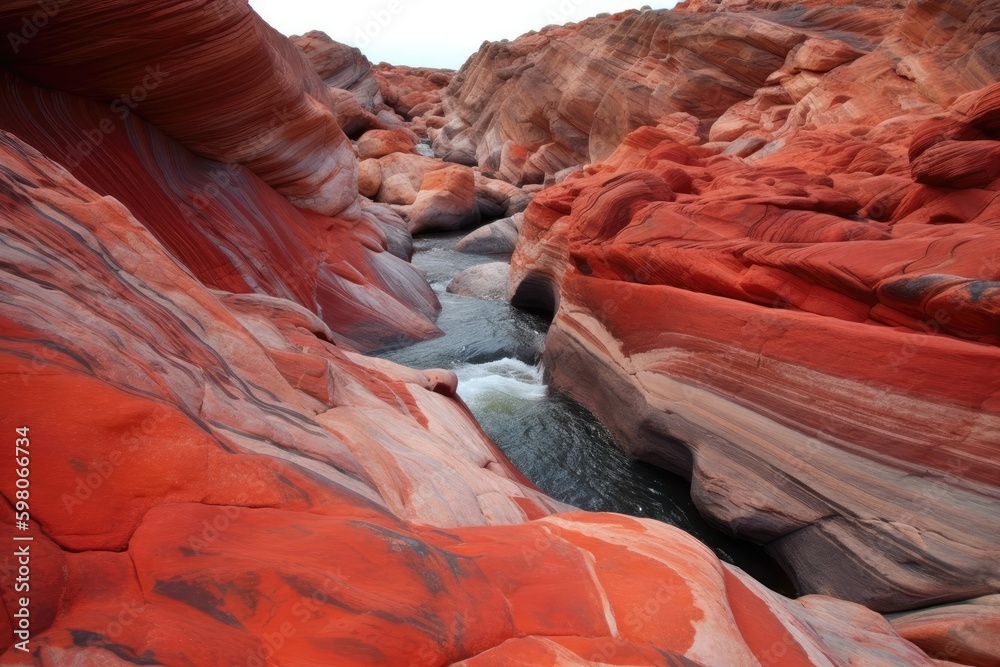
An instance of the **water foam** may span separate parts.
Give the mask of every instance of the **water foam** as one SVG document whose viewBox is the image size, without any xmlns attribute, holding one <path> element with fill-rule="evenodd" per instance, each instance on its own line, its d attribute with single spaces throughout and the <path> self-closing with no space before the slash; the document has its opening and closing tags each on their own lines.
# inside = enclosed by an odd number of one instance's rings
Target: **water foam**
<svg viewBox="0 0 1000 667">
<path fill-rule="evenodd" d="M 472 407 L 484 407 L 488 404 L 494 409 L 513 409 L 512 401 L 542 401 L 547 395 L 547 388 L 543 380 L 543 370 L 541 366 L 531 366 L 517 359 L 505 358 L 481 364 L 464 364 L 454 369 L 459 379 L 458 394 Z"/>
</svg>

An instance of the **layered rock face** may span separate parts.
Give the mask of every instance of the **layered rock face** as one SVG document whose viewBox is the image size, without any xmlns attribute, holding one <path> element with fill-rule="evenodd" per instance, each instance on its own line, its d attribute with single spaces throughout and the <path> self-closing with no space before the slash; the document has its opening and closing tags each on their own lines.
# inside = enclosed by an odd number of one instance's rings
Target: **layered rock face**
<svg viewBox="0 0 1000 667">
<path fill-rule="evenodd" d="M 334 112 L 344 132 L 353 138 L 368 130 L 397 130 L 405 125 L 422 136 L 426 135 L 427 122 L 415 119 L 425 114 L 441 114 L 441 90 L 451 81 L 452 71 L 381 64 L 376 67 L 356 48 L 335 42 L 323 32 L 314 31 L 301 36 L 293 37 L 292 41 L 306 56 L 311 66 L 326 85 L 334 104 Z"/>
<path fill-rule="evenodd" d="M 939 665 L 878 615 L 857 605 L 821 596 L 789 600 L 765 589 L 683 532 L 653 521 L 572 511 L 531 487 L 504 458 L 455 396 L 457 378 L 445 370 L 416 371 L 358 353 L 394 338 L 433 335 L 434 296 L 402 259 L 408 235 L 390 209 L 358 197 L 353 152 L 336 121 L 334 94 L 300 55 L 240 3 L 103 2 L 54 8 L 5 62 L 0 118 L 0 382 L 2 431 L 26 430 L 31 464 L 28 530 L 16 526 L 14 477 L 2 481 L 4 535 L 31 536 L 30 640 L 23 651 L 11 644 L 18 622 L 17 555 L 6 554 L 0 570 L 0 648 L 3 664 L 60 665 L 727 665 Z M 480 211 L 519 206 L 513 193 L 470 173 L 474 203 Z M 142 83 L 143 57 L 161 58 L 182 77 L 159 93 Z M 39 6 L 9 2 L 0 12 L 0 25 L 19 36 Z M 231 76 L 235 62 L 254 76 Z M 454 166 L 432 171 L 444 182 Z"/>
<path fill-rule="evenodd" d="M 376 69 L 357 49 L 333 41 L 323 32 L 313 32 L 293 39 L 318 77 L 326 84 L 336 118 L 354 142 L 358 165 L 359 193 L 374 202 L 384 204 L 404 221 L 408 232 L 450 231 L 474 227 L 481 222 L 518 214 L 527 206 L 530 196 L 517 187 L 496 178 L 496 174 L 476 168 L 444 163 L 441 159 L 429 156 L 430 148 L 426 144 L 428 132 L 444 126 L 442 92 L 452 79 L 453 71 L 380 64 Z"/>
<path fill-rule="evenodd" d="M 994 664 L 1000 652 L 1000 596 L 992 595 L 971 600 L 965 603 L 945 606 L 904 614 L 893 619 L 893 626 L 904 636 L 923 648 L 929 655 L 955 661 L 963 664 L 987 667 Z"/>
<path fill-rule="evenodd" d="M 222 162 L 243 164 L 297 206 L 332 216 L 343 211 L 354 202 L 355 163 L 350 158 L 350 146 L 333 115 L 327 89 L 292 44 L 256 16 L 245 3 L 186 0 L 165 6 L 152 0 L 107 0 L 98 4 L 58 3 L 43 11 L 36 1 L 6 2 L 0 10 L 0 22 L 10 44 L 6 54 L 16 72 L 42 86 L 94 98 L 113 100 L 111 112 L 121 117 L 136 112 L 193 153 Z M 128 39 L 105 34 L 106 23 Z M 233 78 L 232 85 L 219 85 L 220 78 Z"/>
<path fill-rule="evenodd" d="M 478 51 L 453 79 L 443 98 L 450 122 L 435 136 L 435 151 L 445 159 L 484 166 L 517 183 L 539 183 L 566 168 L 606 158 L 631 131 L 646 125 L 664 125 L 680 143 L 696 143 L 707 138 L 709 127 L 733 106 L 754 96 L 785 63 L 793 50 L 816 61 L 803 63 L 826 71 L 873 49 L 884 35 L 891 12 L 873 5 L 859 20 L 856 8 L 789 9 L 773 22 L 751 13 L 730 14 L 688 13 L 660 11 L 630 12 L 565 26 L 553 26 L 511 42 L 495 42 Z M 832 37 L 815 37 L 808 51 L 802 49 L 813 31 L 831 32 L 829 25 L 837 29 Z M 842 32 L 841 23 L 850 24 L 851 33 Z"/>
<path fill-rule="evenodd" d="M 608 44 L 667 44 L 686 51 L 664 58 L 671 101 L 600 164 L 587 167 L 537 196 L 525 215 L 509 287 L 516 303 L 554 313 L 545 356 L 553 381 L 592 409 L 631 453 L 692 478 L 692 494 L 703 513 L 740 535 L 769 545 L 804 592 L 832 594 L 888 611 L 987 594 L 1000 590 L 1000 249 L 997 151 L 1000 144 L 1000 77 L 996 28 L 1000 10 L 993 2 L 909 3 L 905 8 L 805 7 L 750 2 L 737 13 L 640 13 L 610 18 L 616 40 L 590 39 L 594 57 L 561 58 L 554 53 L 599 31 L 596 22 L 551 30 L 487 50 L 547 53 L 504 85 L 529 86 L 538 72 L 559 72 L 562 82 L 593 81 L 595 59 L 608 59 Z M 499 111 L 478 147 L 524 143 Z M 690 78 L 692 54 L 724 72 L 710 83 Z M 599 105 L 588 133 L 590 157 L 602 157 L 598 128 Z M 467 93 L 474 74 L 487 79 L 485 65 L 465 69 Z M 698 119 L 683 137 L 678 110 Z M 618 73 L 612 88 L 631 85 L 633 75 Z M 681 80 L 695 86 L 689 95 L 679 95 Z"/>
<path fill-rule="evenodd" d="M 388 110 L 383 103 L 379 84 L 373 75 L 371 63 L 359 50 L 336 42 L 323 32 L 316 31 L 295 37 L 291 40 L 306 56 L 313 69 L 326 86 L 328 97 L 332 100 L 334 114 L 342 130 L 350 137 L 371 129 L 384 129 L 387 122 L 389 127 L 398 126 L 399 122 Z"/>
<path fill-rule="evenodd" d="M 432 117 L 442 114 L 442 95 L 446 87 L 451 83 L 454 71 L 428 68 L 414 68 L 401 65 L 390 65 L 382 63 L 375 70 L 374 75 L 380 86 L 380 90 L 385 102 L 406 119 L 414 121 L 425 116 Z"/>
<path fill-rule="evenodd" d="M 361 194 L 385 206 L 403 218 L 410 233 L 434 231 L 451 231 L 473 227 L 481 222 L 520 214 L 532 198 L 522 190 L 504 181 L 487 176 L 480 170 L 461 165 L 447 163 L 439 159 L 417 154 L 413 142 L 415 138 L 410 129 L 389 132 L 369 131 L 359 139 L 358 148 L 362 160 L 359 166 L 359 189 Z"/>
<path fill-rule="evenodd" d="M 491 169 L 514 183 L 539 183 L 572 166 L 606 159 L 630 132 L 644 125 L 660 126 L 681 144 L 727 141 L 761 129 L 761 136 L 801 119 L 788 116 L 814 90 L 818 77 L 862 57 L 868 72 L 889 65 L 937 103 L 947 104 L 960 94 L 992 82 L 997 64 L 993 3 L 955 2 L 912 2 L 907 5 L 881 0 L 866 2 L 859 8 L 855 2 L 687 2 L 674 11 L 629 12 L 565 26 L 552 26 L 512 42 L 492 42 L 472 57 L 452 80 L 444 95 L 444 128 L 433 131 L 435 151 L 445 159 Z M 844 118 L 858 109 L 876 110 L 883 91 L 869 89 L 863 96 L 865 81 L 852 81 L 856 90 L 839 102 Z M 733 147 L 733 151 L 747 151 L 747 143 Z M 765 143 L 757 139 L 749 144 L 758 149 Z"/>
<path fill-rule="evenodd" d="M 32 462 L 29 528 L 32 552 L 30 653 L 12 647 L 17 563 L 7 555 L 0 590 L 6 612 L 0 618 L 4 664 L 197 665 L 553 664 L 754 665 L 779 658 L 783 664 L 841 664 L 863 653 L 888 666 L 935 664 L 878 616 L 856 605 L 820 597 L 791 601 L 764 589 L 679 530 L 651 521 L 609 515 L 553 512 L 566 509 L 522 482 L 456 399 L 453 374 L 415 371 L 353 353 L 313 314 L 289 299 L 208 289 L 121 202 L 96 192 L 16 137 L 0 133 L 0 234 L 4 259 L 0 272 L 0 390 L 6 398 L 0 422 L 7 433 L 27 426 Z M 5 534 L 14 533 L 13 485 L 3 484 Z"/>
<path fill-rule="evenodd" d="M 359 199 L 353 147 L 338 126 L 323 85 L 295 49 L 243 5 L 174 4 L 160 24 L 149 18 L 155 4 L 111 3 L 99 13 L 81 6 L 65 7 L 13 54 L 13 68 L 25 77 L 3 72 L 0 125 L 64 166 L 89 187 L 124 204 L 206 286 L 234 292 L 258 292 L 292 300 L 320 315 L 341 339 L 365 349 L 436 335 L 437 300 L 417 271 L 387 250 L 408 258 L 409 241 L 404 222 L 393 211 Z M 154 54 L 146 65 L 119 43 L 94 40 L 87 27 L 96 22 L 126 32 Z M 4 30 L 20 35 L 23 7 L 9 2 L 0 12 Z M 219 85 L 219 75 L 228 62 L 244 68 L 230 86 Z M 110 103 L 33 86 L 28 80 L 86 93 L 88 97 L 113 97 Z M 184 39 L 197 43 L 207 38 L 206 57 L 199 60 Z"/>
</svg>

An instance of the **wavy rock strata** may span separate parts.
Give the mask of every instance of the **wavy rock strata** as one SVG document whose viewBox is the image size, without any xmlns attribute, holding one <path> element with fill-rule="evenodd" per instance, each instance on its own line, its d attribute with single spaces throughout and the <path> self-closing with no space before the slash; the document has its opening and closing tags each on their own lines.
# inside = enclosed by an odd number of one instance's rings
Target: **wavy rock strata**
<svg viewBox="0 0 1000 667">
<path fill-rule="evenodd" d="M 780 655 L 785 664 L 831 664 L 867 652 L 888 666 L 934 664 L 878 616 L 858 606 L 821 597 L 791 601 L 767 591 L 682 532 L 656 522 L 601 514 L 549 514 L 564 508 L 522 483 L 453 395 L 456 379 L 445 372 L 420 372 L 360 356 L 338 343 L 318 318 L 287 299 L 209 290 L 179 264 L 126 207 L 95 192 L 6 132 L 0 136 L 3 269 L 0 273 L 0 389 L 8 398 L 0 423 L 6 431 L 29 425 L 33 460 L 30 534 L 34 535 L 31 654 L 10 647 L 11 627 L 1 628 L 5 664 L 344 664 L 485 664 L 590 664 L 598 660 L 651 665 L 754 665 Z M 7 556 L 1 593 L 6 609 L 0 625 L 12 624 L 15 567 Z M 4 524 L 13 531 L 12 491 L 5 484 Z"/>
<path fill-rule="evenodd" d="M 319 314 L 338 335 L 365 349 L 436 335 L 437 300 L 417 271 L 387 250 L 408 258 L 409 241 L 404 222 L 392 211 L 358 198 L 354 152 L 329 110 L 318 110 L 325 88 L 306 66 L 290 67 L 300 54 L 244 6 L 211 8 L 195 3 L 174 4 L 162 24 L 152 25 L 139 4 L 111 3 L 99 13 L 67 7 L 14 55 L 16 69 L 38 82 L 85 92 L 87 97 L 116 96 L 110 103 L 39 87 L 8 72 L 0 74 L 0 124 L 61 164 L 91 188 L 122 203 L 208 287 L 236 292 L 258 292 L 293 300 Z M 170 75 L 147 90 L 146 68 L 115 41 L 109 46 L 87 37 L 87 26 L 95 22 L 151 40 L 165 31 L 171 35 L 152 62 Z M 218 29 L 209 40 L 229 60 L 196 60 L 181 38 L 196 41 L 205 25 Z M 228 61 L 259 72 L 251 84 L 240 84 L 247 72 L 221 86 L 218 77 Z M 0 10 L 0 25 L 19 30 L 18 5 L 9 3 Z M 333 219 L 309 209 L 318 198 L 328 202 L 315 208 L 339 214 Z M 79 61 L 64 58 L 72 50 Z M 126 103 L 118 91 L 129 91 Z"/>
<path fill-rule="evenodd" d="M 0 110 L 0 384 L 3 432 L 30 426 L 32 572 L 30 653 L 13 648 L 15 556 L 5 555 L 0 572 L 0 647 L 4 664 L 65 665 L 593 664 L 726 665 L 937 664 L 877 614 L 853 604 L 817 595 L 791 601 L 764 589 L 681 531 L 650 520 L 572 511 L 533 489 L 506 461 L 455 397 L 456 377 L 446 370 L 416 371 L 357 353 L 394 335 L 431 335 L 434 299 L 404 261 L 406 234 L 389 210 L 356 197 L 353 160 L 324 87 L 294 49 L 241 4 L 110 2 L 64 7 L 14 60 Z M 112 97 L 141 85 L 142 68 L 160 57 L 180 71 L 176 82 L 116 121 Z M 6 3 L 0 24 L 16 32 L 37 5 Z M 14 532 L 14 486 L 2 482 L 4 533 Z M 249 135 L 267 137 L 252 160 L 230 147 Z M 254 76 L 229 76 L 237 62 Z M 303 141 L 316 130 L 331 143 Z M 130 45 L 107 34 L 137 36 Z"/>
<path fill-rule="evenodd" d="M 692 493 L 701 511 L 737 534 L 766 544 L 791 572 L 802 592 L 825 592 L 889 611 L 1000 591 L 1000 274 L 996 152 L 1000 144 L 1000 84 L 1000 66 L 995 58 L 997 7 L 989 3 L 911 3 L 904 10 L 784 9 L 782 3 L 744 3 L 740 14 L 635 14 L 612 18 L 616 30 L 670 44 L 718 45 L 720 55 L 738 45 L 753 70 L 729 72 L 742 81 L 739 98 L 722 100 L 707 83 L 704 112 L 686 110 L 711 122 L 707 135 L 681 137 L 670 119 L 634 131 L 603 164 L 588 167 L 538 195 L 526 213 L 512 273 L 513 302 L 555 313 L 545 355 L 554 382 L 594 410 L 629 452 L 692 478 Z M 590 66 L 573 67 L 552 55 L 536 59 L 535 70 L 558 66 L 563 80 L 593 76 Z M 497 48 L 518 51 L 542 37 L 535 35 Z M 957 47 L 968 56 L 957 60 L 942 57 Z M 529 85 L 526 71 L 506 85 Z M 607 58 L 603 39 L 592 50 Z M 553 34 L 548 49 L 565 48 Z M 598 32 L 595 24 L 567 30 Z M 750 59 L 762 47 L 770 56 Z"/>
<path fill-rule="evenodd" d="M 793 8 L 764 18 L 758 13 L 719 14 L 658 11 L 629 12 L 565 26 L 552 26 L 510 42 L 489 43 L 472 57 L 452 80 L 443 99 L 449 122 L 435 135 L 435 151 L 447 159 L 492 169 L 514 183 L 539 183 L 566 168 L 607 158 L 629 132 L 645 125 L 663 125 L 684 143 L 707 139 L 709 127 L 735 105 L 751 99 L 788 60 L 818 70 L 813 77 L 873 49 L 884 34 L 891 11 L 877 7 L 866 10 L 862 21 L 854 8 L 836 7 L 809 12 Z M 808 62 L 803 45 L 814 43 L 817 55 Z M 830 24 L 850 23 L 851 31 L 831 30 Z M 781 109 L 771 111 L 779 123 Z"/>
<path fill-rule="evenodd" d="M 342 212 L 355 201 L 356 163 L 351 159 L 349 143 L 333 115 L 328 90 L 293 44 L 265 23 L 244 3 L 185 0 L 167 5 L 153 0 L 102 0 L 97 7 L 89 3 L 61 3 L 41 28 L 30 34 L 21 20 L 38 12 L 38 2 L 15 0 L 0 7 L 0 26 L 5 34 L 29 34 L 23 42 L 11 41 L 14 71 L 42 86 L 112 102 L 112 111 L 125 117 L 134 111 L 192 152 L 205 158 L 244 165 L 294 204 L 331 216 Z"/>
</svg>

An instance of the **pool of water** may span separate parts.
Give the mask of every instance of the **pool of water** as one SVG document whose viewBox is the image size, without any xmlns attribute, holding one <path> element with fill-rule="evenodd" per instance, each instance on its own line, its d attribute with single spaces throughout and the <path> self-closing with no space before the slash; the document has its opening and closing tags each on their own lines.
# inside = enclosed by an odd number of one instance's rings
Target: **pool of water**
<svg viewBox="0 0 1000 667">
<path fill-rule="evenodd" d="M 722 560 L 737 565 L 772 589 L 791 595 L 791 584 L 762 547 L 737 539 L 713 527 L 701 517 L 690 498 L 687 480 L 631 458 L 615 445 L 608 431 L 589 411 L 544 383 L 544 370 L 538 363 L 543 349 L 546 321 L 503 303 L 453 295 L 444 291 L 451 278 L 463 269 L 496 259 L 458 253 L 452 248 L 463 233 L 417 238 L 413 264 L 423 272 L 443 303 L 438 325 L 446 335 L 401 349 L 383 352 L 378 355 L 417 368 L 447 368 L 459 375 L 459 393 L 484 428 L 510 460 L 538 487 L 556 499 L 586 510 L 613 512 L 656 519 L 682 528 L 709 545 Z"/>
</svg>

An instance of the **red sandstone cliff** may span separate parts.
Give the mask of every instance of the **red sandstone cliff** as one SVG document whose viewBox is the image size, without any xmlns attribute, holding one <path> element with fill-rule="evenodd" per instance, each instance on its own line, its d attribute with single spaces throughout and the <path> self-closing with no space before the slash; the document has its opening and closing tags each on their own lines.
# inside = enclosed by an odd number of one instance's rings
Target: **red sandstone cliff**
<svg viewBox="0 0 1000 667">
<path fill-rule="evenodd" d="M 293 300 L 321 315 L 337 334 L 364 348 L 433 335 L 437 301 L 417 271 L 385 250 L 399 246 L 406 224 L 392 212 L 358 198 L 354 150 L 336 122 L 325 88 L 294 47 L 239 3 L 175 3 L 165 17 L 149 18 L 159 3 L 122 3 L 109 3 L 100 11 L 81 5 L 62 8 L 39 33 L 11 54 L 13 73 L 3 74 L 0 116 L 3 125 L 102 194 L 118 199 L 207 286 L 236 292 L 255 291 Z M 0 24 L 12 31 L 21 30 L 20 18 L 33 3 L 7 3 L 0 10 Z M 113 15 L 115 28 L 132 40 L 94 39 L 90 25 L 103 25 Z M 232 87 L 218 85 L 227 68 L 232 72 Z M 212 57 L 198 58 L 199 48 Z"/>
<path fill-rule="evenodd" d="M 845 3 L 692 3 L 687 13 L 644 12 L 599 19 L 488 47 L 464 67 L 450 103 L 459 106 L 453 128 L 473 118 L 471 127 L 436 144 L 468 140 L 479 157 L 515 179 L 550 146 L 563 146 L 560 119 L 583 133 L 566 158 L 534 172 L 538 177 L 576 161 L 599 160 L 539 195 L 527 210 L 511 276 L 514 302 L 554 312 L 545 359 L 555 384 L 579 398 L 611 426 L 621 446 L 641 457 L 691 477 L 694 498 L 703 512 L 736 533 L 767 544 L 805 591 L 829 593 L 889 610 L 992 593 L 1000 589 L 1000 199 L 1000 57 L 996 2 L 915 2 L 859 8 Z M 597 90 L 626 90 L 580 108 L 566 105 L 585 82 Z M 532 87 L 533 95 L 490 97 L 497 87 Z M 483 52 L 505 53 L 491 71 Z M 636 123 L 645 123 L 613 150 L 614 144 Z M 633 103 L 649 111 L 646 116 L 627 111 Z M 542 124 L 541 109 L 557 114 Z"/>
<path fill-rule="evenodd" d="M 948 105 L 958 96 L 996 80 L 995 3 L 987 2 L 804 2 L 732 2 L 692 2 L 673 11 L 632 11 L 564 26 L 551 26 L 513 41 L 490 43 L 473 55 L 453 79 L 444 96 L 447 123 L 435 137 L 435 150 L 446 159 L 493 169 L 512 182 L 538 183 L 563 169 L 607 158 L 630 132 L 644 125 L 660 126 L 681 144 L 744 140 L 729 149 L 747 155 L 760 149 L 768 140 L 809 124 L 821 110 L 820 124 L 829 124 L 834 116 L 861 123 L 902 109 L 916 111 L 919 104 Z M 825 99 L 817 98 L 819 79 L 827 80 L 820 90 L 848 86 Z M 837 80 L 854 70 L 866 73 L 863 79 Z M 844 67 L 861 60 L 855 69 Z"/>
</svg>

